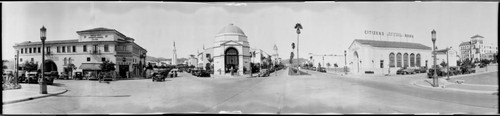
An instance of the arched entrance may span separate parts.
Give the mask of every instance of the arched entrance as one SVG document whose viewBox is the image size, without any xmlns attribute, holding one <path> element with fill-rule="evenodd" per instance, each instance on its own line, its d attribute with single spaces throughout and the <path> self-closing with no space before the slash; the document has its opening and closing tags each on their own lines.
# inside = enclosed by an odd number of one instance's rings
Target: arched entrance
<svg viewBox="0 0 500 116">
<path fill-rule="evenodd" d="M 227 48 L 225 52 L 225 64 L 224 64 L 226 69 L 226 73 L 229 72 L 229 69 L 234 69 L 238 68 L 239 64 L 238 53 L 237 49 L 236 49 L 232 47 L 228 48 Z"/>
<path fill-rule="evenodd" d="M 57 66 L 54 61 L 53 61 L 49 59 L 47 60 L 45 60 L 44 65 L 44 72 L 58 71 L 57 70 Z"/>
<path fill-rule="evenodd" d="M 358 53 L 357 52 L 356 50 L 353 54 L 353 58 L 354 64 L 352 65 L 354 65 L 353 69 L 354 71 L 353 72 L 359 73 L 360 62 Z"/>
</svg>

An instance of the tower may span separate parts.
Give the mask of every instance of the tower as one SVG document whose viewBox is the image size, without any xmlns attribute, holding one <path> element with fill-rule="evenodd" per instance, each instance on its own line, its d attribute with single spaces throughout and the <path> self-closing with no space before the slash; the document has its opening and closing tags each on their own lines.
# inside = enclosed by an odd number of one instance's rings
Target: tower
<svg viewBox="0 0 500 116">
<path fill-rule="evenodd" d="M 173 52 L 172 65 L 177 65 L 177 56 L 176 52 L 175 41 L 173 43 Z"/>
</svg>

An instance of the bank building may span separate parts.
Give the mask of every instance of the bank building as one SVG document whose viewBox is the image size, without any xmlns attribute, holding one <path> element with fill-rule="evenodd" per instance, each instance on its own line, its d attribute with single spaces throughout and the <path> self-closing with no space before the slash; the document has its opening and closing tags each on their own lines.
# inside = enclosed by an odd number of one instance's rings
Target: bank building
<svg viewBox="0 0 500 116">
<path fill-rule="evenodd" d="M 249 43 L 247 37 L 243 31 L 238 27 L 233 24 L 229 24 L 222 28 L 215 36 L 214 42 L 212 47 L 204 49 L 198 56 L 199 62 L 198 66 L 204 69 L 207 65 L 212 67 L 213 72 L 214 70 L 214 75 L 231 75 L 230 70 L 236 70 L 236 75 L 240 75 L 249 74 L 250 68 L 250 59 L 251 59 Z"/>
<path fill-rule="evenodd" d="M 349 68 L 349 73 L 356 74 L 396 74 L 396 71 L 404 67 L 410 67 L 414 68 L 423 67 L 431 67 L 433 62 L 432 59 L 432 48 L 422 44 L 418 43 L 398 41 L 380 40 L 359 39 L 355 39 L 350 45 L 347 51 L 347 65 Z"/>
</svg>

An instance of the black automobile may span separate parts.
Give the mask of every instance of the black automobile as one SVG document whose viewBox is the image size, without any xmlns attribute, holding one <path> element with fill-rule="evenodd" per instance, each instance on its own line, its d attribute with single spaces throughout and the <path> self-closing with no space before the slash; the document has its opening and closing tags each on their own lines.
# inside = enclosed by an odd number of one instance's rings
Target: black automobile
<svg viewBox="0 0 500 116">
<path fill-rule="evenodd" d="M 440 68 L 430 68 L 432 69 L 428 69 L 428 74 L 427 72 L 428 78 L 432 78 L 434 74 L 435 69 L 436 69 L 437 72 L 436 73 L 438 77 L 447 76 L 445 75 L 446 73 L 447 72 L 443 71 L 444 70 Z"/>
<path fill-rule="evenodd" d="M 270 75 L 269 70 L 267 69 L 262 69 L 258 74 L 257 76 L 260 77 L 266 77 Z"/>
<path fill-rule="evenodd" d="M 83 78 L 83 72 L 75 72 L 75 75 L 72 76 L 74 76 L 73 79 L 75 80 L 79 79 L 77 80 L 82 80 Z"/>
<path fill-rule="evenodd" d="M 396 74 L 403 74 L 401 75 L 409 74 L 413 74 L 417 71 L 416 70 L 412 68 L 411 68 L 406 67 L 402 68 L 398 70 L 397 70 Z"/>
<path fill-rule="evenodd" d="M 210 77 L 210 73 L 208 71 L 204 70 L 198 70 L 198 74 L 197 77 Z"/>
<path fill-rule="evenodd" d="M 466 74 L 475 73 L 476 71 L 474 70 L 476 69 L 469 66 L 462 66 L 464 67 L 460 67 L 460 69 L 462 73 L 462 74 Z"/>
<path fill-rule="evenodd" d="M 326 73 L 326 68 L 325 67 L 321 67 L 317 70 L 320 72 Z"/>
<path fill-rule="evenodd" d="M 165 76 L 159 73 L 156 72 L 152 74 L 152 80 L 153 82 L 158 81 L 156 82 L 161 81 L 165 81 Z"/>
<path fill-rule="evenodd" d="M 425 67 L 420 67 L 415 70 L 415 72 L 420 73 L 426 73 L 427 71 L 427 67 L 423 66 Z"/>
</svg>

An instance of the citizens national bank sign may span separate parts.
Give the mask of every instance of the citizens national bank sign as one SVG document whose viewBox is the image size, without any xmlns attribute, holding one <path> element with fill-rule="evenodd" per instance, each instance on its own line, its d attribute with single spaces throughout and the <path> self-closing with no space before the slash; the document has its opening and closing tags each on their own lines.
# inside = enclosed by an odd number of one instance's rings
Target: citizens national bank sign
<svg viewBox="0 0 500 116">
<path fill-rule="evenodd" d="M 364 33 L 366 35 L 384 36 L 389 37 L 407 38 L 413 38 L 415 37 L 411 34 L 407 34 L 394 32 L 385 32 L 377 31 L 365 30 Z"/>
</svg>

